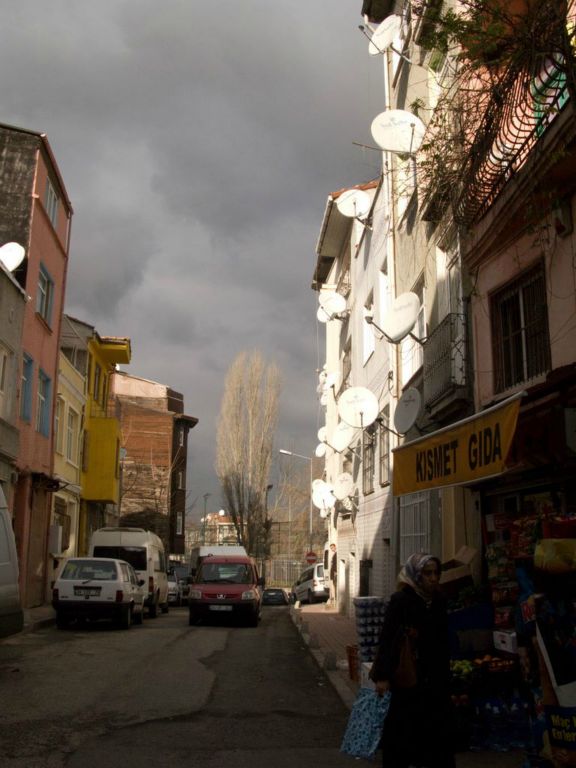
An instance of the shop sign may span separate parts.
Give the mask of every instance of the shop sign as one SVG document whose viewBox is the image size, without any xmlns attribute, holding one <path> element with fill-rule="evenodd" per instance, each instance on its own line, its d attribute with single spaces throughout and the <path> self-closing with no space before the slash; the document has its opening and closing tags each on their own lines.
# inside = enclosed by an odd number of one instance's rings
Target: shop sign
<svg viewBox="0 0 576 768">
<path fill-rule="evenodd" d="M 551 744 L 556 747 L 568 750 L 576 750 L 576 707 L 559 707 L 545 706 L 546 717 Z"/>
<path fill-rule="evenodd" d="M 505 470 L 505 463 L 514 437 L 522 392 L 496 406 L 424 437 L 394 449 L 393 480 L 393 494 L 400 495 L 445 486 L 467 484 L 500 474 Z"/>
</svg>

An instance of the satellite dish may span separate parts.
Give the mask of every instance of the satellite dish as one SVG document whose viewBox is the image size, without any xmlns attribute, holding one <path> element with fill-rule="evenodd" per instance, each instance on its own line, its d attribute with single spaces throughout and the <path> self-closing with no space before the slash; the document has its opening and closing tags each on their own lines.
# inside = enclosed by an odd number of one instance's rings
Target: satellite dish
<svg viewBox="0 0 576 768">
<path fill-rule="evenodd" d="M 333 316 L 346 310 L 346 301 L 345 297 L 335 291 L 324 294 L 320 294 L 319 299 L 320 307 L 317 313 L 318 318 L 322 323 L 332 319 Z"/>
<path fill-rule="evenodd" d="M 364 428 L 373 423 L 378 415 L 379 407 L 377 398 L 369 389 L 362 387 L 351 387 L 344 392 L 340 397 L 337 405 L 339 414 L 342 419 L 353 427 L 360 428 Z"/>
<path fill-rule="evenodd" d="M 370 55 L 375 55 L 383 53 L 393 42 L 399 36 L 402 24 L 402 20 L 400 16 L 396 15 L 391 15 L 386 18 L 377 28 L 372 35 L 368 50 Z"/>
<path fill-rule="evenodd" d="M 415 423 L 420 412 L 421 404 L 421 396 L 419 391 L 415 388 L 411 387 L 404 392 L 398 402 L 394 414 L 394 424 L 397 432 L 403 435 L 409 431 Z"/>
<path fill-rule="evenodd" d="M 332 492 L 331 488 L 328 484 L 321 480 L 316 480 L 313 482 L 312 501 L 315 506 L 320 509 L 328 508 L 334 506 L 336 499 Z"/>
<path fill-rule="evenodd" d="M 327 439 L 327 430 L 326 426 L 324 426 L 318 429 L 317 436 L 318 439 L 321 443 L 325 443 Z"/>
<path fill-rule="evenodd" d="M 317 445 L 317 446 L 315 450 L 315 456 L 319 458 L 321 458 L 325 456 L 327 448 L 326 442 L 322 442 Z"/>
<path fill-rule="evenodd" d="M 407 292 L 396 297 L 386 315 L 382 323 L 382 329 L 389 340 L 394 343 L 398 343 L 411 332 L 416 322 L 421 305 L 418 297 L 415 293 Z"/>
<path fill-rule="evenodd" d="M 320 399 L 320 403 L 322 406 L 326 406 L 328 402 L 328 395 L 326 391 L 325 391 L 321 394 Z"/>
<path fill-rule="evenodd" d="M 369 195 L 365 191 L 357 189 L 349 189 L 342 193 L 336 200 L 336 205 L 340 213 L 345 216 L 352 218 L 365 219 L 369 212 L 371 204 L 371 200 Z"/>
<path fill-rule="evenodd" d="M 421 145 L 426 129 L 424 123 L 413 113 L 403 110 L 387 110 L 376 116 L 371 125 L 371 134 L 378 145 L 384 150 L 399 153 L 413 154 L 417 152 Z"/>
<path fill-rule="evenodd" d="M 25 257 L 25 250 L 23 246 L 16 242 L 8 242 L 0 248 L 0 259 L 8 271 L 12 272 L 21 264 Z"/>
<path fill-rule="evenodd" d="M 350 495 L 352 491 L 354 483 L 352 475 L 350 473 L 344 472 L 337 477 L 334 483 L 333 493 L 337 500 L 342 500 Z"/>
<path fill-rule="evenodd" d="M 324 370 L 323 370 L 319 373 L 318 380 L 319 380 L 319 384 L 322 385 L 325 383 L 327 376 L 327 372 Z"/>
<path fill-rule="evenodd" d="M 336 427 L 332 436 L 331 443 L 331 447 L 335 450 L 340 453 L 344 451 L 348 448 L 354 437 L 355 433 L 355 428 L 343 421 L 340 421 Z"/>
</svg>

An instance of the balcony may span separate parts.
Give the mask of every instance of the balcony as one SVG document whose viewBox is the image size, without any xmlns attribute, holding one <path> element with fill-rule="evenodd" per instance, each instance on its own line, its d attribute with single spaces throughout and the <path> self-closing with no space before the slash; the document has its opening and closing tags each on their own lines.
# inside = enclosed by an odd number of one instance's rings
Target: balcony
<svg viewBox="0 0 576 768">
<path fill-rule="evenodd" d="M 471 396 L 467 373 L 466 317 L 458 313 L 449 313 L 431 333 L 423 346 L 424 366 L 424 406 L 431 414 L 438 417 L 460 409 L 469 404 Z"/>
</svg>

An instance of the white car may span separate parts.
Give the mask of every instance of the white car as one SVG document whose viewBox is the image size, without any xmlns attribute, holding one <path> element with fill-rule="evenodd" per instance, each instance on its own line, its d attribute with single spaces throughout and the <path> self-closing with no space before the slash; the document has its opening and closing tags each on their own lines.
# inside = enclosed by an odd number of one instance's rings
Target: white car
<svg viewBox="0 0 576 768">
<path fill-rule="evenodd" d="M 127 630 L 133 623 L 142 624 L 145 596 L 144 581 L 138 577 L 133 567 L 129 563 L 118 559 L 93 557 L 68 558 L 54 585 L 52 593 L 52 604 L 56 612 L 56 620 L 58 628 L 64 628 L 72 621 L 78 619 L 109 619 L 114 621 Z"/>
</svg>

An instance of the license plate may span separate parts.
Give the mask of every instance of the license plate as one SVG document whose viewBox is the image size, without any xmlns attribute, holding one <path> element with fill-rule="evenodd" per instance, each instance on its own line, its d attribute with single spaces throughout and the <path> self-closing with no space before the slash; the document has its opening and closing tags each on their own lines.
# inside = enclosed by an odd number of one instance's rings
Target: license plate
<svg viewBox="0 0 576 768">
<path fill-rule="evenodd" d="M 230 611 L 232 610 L 232 606 L 228 605 L 210 605 L 208 610 L 215 611 Z"/>
<path fill-rule="evenodd" d="M 75 588 L 74 593 L 77 596 L 98 596 L 100 593 L 100 588 L 91 588 Z"/>
</svg>

